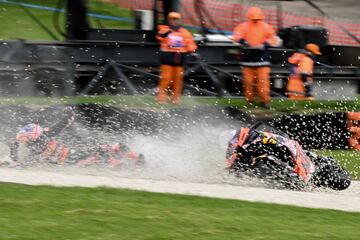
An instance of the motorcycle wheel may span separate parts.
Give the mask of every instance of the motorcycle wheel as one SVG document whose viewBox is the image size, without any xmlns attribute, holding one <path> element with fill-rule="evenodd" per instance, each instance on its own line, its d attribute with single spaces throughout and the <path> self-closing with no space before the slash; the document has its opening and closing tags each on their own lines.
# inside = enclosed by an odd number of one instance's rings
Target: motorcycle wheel
<svg viewBox="0 0 360 240">
<path fill-rule="evenodd" d="M 326 187 L 330 188 L 334 190 L 344 190 L 348 188 L 350 186 L 351 182 L 351 178 L 350 174 L 339 166 L 337 165 L 328 165 L 324 167 L 323 167 L 316 177 L 316 185 L 320 187 Z"/>
<path fill-rule="evenodd" d="M 348 188 L 349 187 L 351 183 L 351 179 L 350 174 L 346 171 L 342 169 L 338 169 L 338 170 L 332 172 L 330 177 L 330 181 L 328 181 L 328 187 L 329 187 L 334 190 L 344 190 Z"/>
</svg>

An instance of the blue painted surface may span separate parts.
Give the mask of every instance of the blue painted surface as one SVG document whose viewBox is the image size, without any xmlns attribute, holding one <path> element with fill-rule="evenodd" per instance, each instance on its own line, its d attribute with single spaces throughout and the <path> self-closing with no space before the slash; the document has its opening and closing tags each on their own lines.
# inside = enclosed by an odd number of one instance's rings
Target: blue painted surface
<svg viewBox="0 0 360 240">
<path fill-rule="evenodd" d="M 29 8 L 41 10 L 57 12 L 65 12 L 65 10 L 41 5 L 31 4 L 26 3 L 22 2 L 13 1 L 9 0 L 0 0 L 0 3 L 5 3 L 15 5 L 23 6 Z M 92 13 L 88 13 L 87 16 L 93 17 L 95 18 L 111 20 L 115 21 L 128 22 L 132 23 L 133 22 L 132 19 L 119 17 L 112 16 L 100 14 Z"/>
</svg>

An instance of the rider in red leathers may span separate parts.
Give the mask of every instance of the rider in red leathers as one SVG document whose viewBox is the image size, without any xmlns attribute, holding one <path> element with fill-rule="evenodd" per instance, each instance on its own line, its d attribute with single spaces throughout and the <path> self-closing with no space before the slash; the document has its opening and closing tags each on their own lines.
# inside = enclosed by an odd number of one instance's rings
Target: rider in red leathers
<svg viewBox="0 0 360 240">
<path fill-rule="evenodd" d="M 55 158 L 57 161 L 62 162 L 68 157 L 69 153 L 69 148 L 59 143 L 56 139 L 65 129 L 71 126 L 75 119 L 75 113 L 72 107 L 66 107 L 61 114 L 60 120 L 54 124 L 48 127 L 43 127 L 36 123 L 30 123 L 22 127 L 16 135 L 15 140 L 10 143 L 10 159 L 12 160 L 12 164 L 17 165 L 19 160 L 18 153 L 18 149 L 20 144 L 24 144 L 31 152 L 33 156 L 38 156 L 44 159 Z"/>
<path fill-rule="evenodd" d="M 72 107 L 66 107 L 62 113 L 59 121 L 49 127 L 44 127 L 37 123 L 30 123 L 23 126 L 17 134 L 15 140 L 10 143 L 10 157 L 12 166 L 17 166 L 19 162 L 18 150 L 21 143 L 22 144 L 31 151 L 31 155 L 39 158 L 44 161 L 61 164 L 68 163 L 75 163 L 79 166 L 89 165 L 95 163 L 101 162 L 111 167 L 120 166 L 125 159 L 130 160 L 137 164 L 143 163 L 145 157 L 141 154 L 138 154 L 132 151 L 126 146 L 120 143 L 104 144 L 90 144 L 87 142 L 83 148 L 74 146 L 70 148 L 61 143 L 58 138 L 64 131 L 72 125 L 75 119 L 75 113 Z"/>
</svg>

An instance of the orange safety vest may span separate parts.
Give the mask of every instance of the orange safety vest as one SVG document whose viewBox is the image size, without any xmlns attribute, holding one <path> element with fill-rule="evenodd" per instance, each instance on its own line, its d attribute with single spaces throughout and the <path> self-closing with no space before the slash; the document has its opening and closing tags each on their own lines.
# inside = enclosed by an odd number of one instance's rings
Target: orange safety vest
<svg viewBox="0 0 360 240">
<path fill-rule="evenodd" d="M 291 69 L 289 78 L 287 86 L 287 93 L 290 97 L 297 98 L 301 98 L 305 97 L 305 92 L 304 83 L 302 79 L 301 78 L 301 74 L 306 74 L 310 76 L 314 75 L 313 74 L 314 62 L 309 56 L 304 53 L 297 52 L 292 55 L 292 56 L 288 58 L 288 62 L 292 64 L 293 65 Z M 311 83 L 314 80 L 310 79 Z"/>
<path fill-rule="evenodd" d="M 256 23 L 252 21 L 249 21 L 242 23 L 236 27 L 233 32 L 233 40 L 238 43 L 240 39 L 246 40 L 250 47 L 256 47 L 262 45 L 266 43 L 272 46 L 276 46 L 278 43 L 278 39 L 272 26 L 263 21 L 257 21 Z M 259 67 L 270 66 L 271 62 L 270 55 L 266 49 L 242 49 L 240 55 L 241 60 L 240 61 L 244 67 Z"/>
<path fill-rule="evenodd" d="M 160 43 L 161 47 L 161 51 L 168 52 L 183 53 L 190 52 L 194 52 L 197 48 L 197 46 L 191 33 L 183 27 L 180 27 L 177 31 L 170 28 L 170 26 L 164 25 L 159 25 L 159 28 L 158 35 L 156 37 Z M 159 34 L 163 34 L 167 32 L 172 31 L 165 37 L 161 37 Z"/>
<path fill-rule="evenodd" d="M 263 21 L 259 21 L 255 23 L 252 21 L 248 21 L 238 25 L 234 30 L 233 33 L 233 40 L 238 43 L 240 39 L 243 39 L 247 41 L 250 46 L 254 47 L 265 43 L 266 42 L 270 45 L 275 47 L 278 43 L 278 39 L 272 26 L 269 24 Z"/>
<path fill-rule="evenodd" d="M 293 74 L 294 75 L 299 76 L 299 75 L 304 73 L 312 76 L 313 72 L 314 61 L 307 55 L 306 54 L 297 52 L 298 53 L 294 53 L 291 57 L 288 58 L 288 62 L 292 64 L 298 66 Z"/>
</svg>

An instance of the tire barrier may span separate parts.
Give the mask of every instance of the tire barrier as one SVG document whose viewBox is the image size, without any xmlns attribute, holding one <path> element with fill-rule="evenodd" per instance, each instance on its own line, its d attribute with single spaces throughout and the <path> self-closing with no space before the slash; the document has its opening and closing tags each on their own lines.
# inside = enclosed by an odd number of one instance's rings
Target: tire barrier
<svg viewBox="0 0 360 240">
<path fill-rule="evenodd" d="M 109 129 L 122 132 L 133 131 L 139 132 L 143 134 L 172 134 L 189 130 L 194 123 L 200 123 L 205 126 L 215 126 L 225 123 L 229 128 L 247 124 L 251 124 L 260 119 L 255 119 L 239 109 L 228 107 L 224 108 L 216 107 L 196 107 L 189 109 L 176 108 L 160 112 L 156 111 L 135 109 L 129 110 L 93 104 L 81 104 L 78 108 L 83 120 L 86 125 L 98 128 Z M 283 115 L 283 116 L 265 120 L 269 125 L 289 135 L 290 138 L 298 141 L 306 149 L 347 149 L 352 148 L 356 150 L 360 150 L 360 112 L 328 112 L 310 115 L 298 114 Z"/>
<path fill-rule="evenodd" d="M 268 123 L 272 126 L 286 133 L 293 139 L 299 141 L 301 145 L 308 149 L 344 149 L 350 148 L 349 141 L 351 134 L 348 127 L 349 122 L 348 117 L 348 113 L 342 112 L 330 112 L 326 113 L 323 113 L 311 115 L 297 114 L 291 114 L 268 120 Z"/>
<path fill-rule="evenodd" d="M 360 112 L 348 112 L 347 115 L 347 128 L 350 135 L 348 139 L 348 143 L 350 147 L 356 150 L 360 150 Z"/>
<path fill-rule="evenodd" d="M 138 109 L 131 109 L 119 108 L 98 104 L 80 104 L 76 106 L 77 121 L 81 126 L 101 132 L 114 132 L 120 134 L 166 135 L 170 138 L 177 137 L 179 132 L 183 134 L 189 132 L 198 126 L 211 127 L 226 126 L 228 130 L 237 129 L 242 126 L 250 125 L 254 124 L 257 120 L 261 120 L 273 127 L 289 135 L 290 138 L 298 141 L 306 149 L 347 149 L 352 148 L 356 150 L 360 150 L 360 112 L 329 112 L 310 115 L 298 114 L 290 114 L 277 117 L 264 119 L 254 118 L 239 109 L 227 107 L 202 107 L 166 109 L 162 110 Z M 0 106 L 1 114 L 0 129 L 3 133 L 0 139 L 0 141 L 6 142 L 18 131 L 18 127 L 30 122 L 37 122 L 43 125 L 47 125 L 55 121 L 63 106 L 43 107 L 37 109 L 24 105 Z"/>
</svg>

